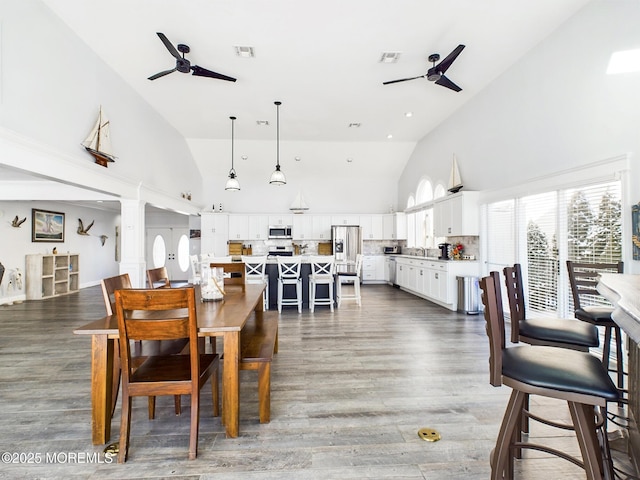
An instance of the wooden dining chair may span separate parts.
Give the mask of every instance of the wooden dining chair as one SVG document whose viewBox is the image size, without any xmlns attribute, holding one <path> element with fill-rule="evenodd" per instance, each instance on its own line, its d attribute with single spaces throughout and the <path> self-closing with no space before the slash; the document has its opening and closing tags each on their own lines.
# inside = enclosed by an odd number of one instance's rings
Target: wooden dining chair
<svg viewBox="0 0 640 480">
<path fill-rule="evenodd" d="M 587 479 L 599 480 L 613 477 L 605 425 L 607 403 L 617 401 L 619 397 L 618 391 L 599 359 L 589 353 L 566 348 L 525 345 L 506 348 L 504 315 L 501 301 L 498 294 L 500 287 L 493 274 L 481 279 L 482 298 L 490 348 L 489 367 L 491 385 L 498 387 L 504 384 L 513 389 L 503 419 L 494 450 L 491 454 L 491 480 L 514 478 L 514 463 L 522 449 L 533 449 L 563 458 L 583 468 Z M 574 430 L 580 450 L 581 459 L 547 445 L 536 443 L 530 435 L 525 442 L 519 432 L 523 415 L 539 420 L 525 409 L 525 401 L 528 395 L 537 395 L 566 401 L 570 412 L 571 425 L 564 425 L 544 420 L 545 425 Z"/>
<path fill-rule="evenodd" d="M 119 290 L 115 291 L 115 308 L 118 319 L 120 353 L 122 368 L 122 407 L 118 462 L 124 463 L 128 457 L 132 403 L 132 396 L 191 395 L 191 422 L 188 459 L 195 459 L 197 454 L 201 389 L 210 378 L 213 400 L 213 416 L 219 416 L 219 395 L 218 386 L 219 358 L 217 354 L 201 354 L 198 349 L 196 304 L 194 287 L 169 289 L 141 289 Z M 189 354 L 179 355 L 154 355 L 145 357 L 141 363 L 137 363 L 130 347 L 130 340 L 173 340 L 189 339 Z"/>
<path fill-rule="evenodd" d="M 135 354 L 139 361 L 147 355 L 162 353 L 165 354 L 177 354 L 182 352 L 188 343 L 187 339 L 181 339 L 170 341 L 148 341 L 143 344 L 142 340 L 134 343 Z M 115 291 L 122 289 L 132 289 L 129 275 L 125 273 L 114 277 L 106 278 L 101 280 L 101 286 L 107 315 L 113 315 L 115 312 Z M 112 416 L 115 411 L 120 384 L 121 372 L 121 368 L 119 350 L 119 342 L 114 343 L 114 358 L 112 388 Z M 149 418 L 153 419 L 155 415 L 155 397 L 149 397 Z M 177 416 L 181 413 L 181 400 L 180 395 L 176 395 L 174 399 L 175 411 Z"/>
<path fill-rule="evenodd" d="M 157 267 L 159 268 L 149 269 L 146 271 L 149 288 L 170 288 L 171 285 L 168 273 L 166 267 Z"/>
<path fill-rule="evenodd" d="M 223 268 L 225 274 L 224 277 L 224 285 L 241 285 L 243 292 L 245 289 L 245 280 L 246 274 L 244 262 L 210 262 L 210 268 Z"/>
</svg>

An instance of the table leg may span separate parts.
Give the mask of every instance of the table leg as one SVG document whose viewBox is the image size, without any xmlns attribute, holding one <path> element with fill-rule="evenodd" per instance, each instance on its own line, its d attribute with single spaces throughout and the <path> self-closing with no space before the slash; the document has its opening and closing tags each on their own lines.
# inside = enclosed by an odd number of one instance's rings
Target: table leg
<svg viewBox="0 0 640 480">
<path fill-rule="evenodd" d="M 91 384 L 92 414 L 92 440 L 94 445 L 104 444 L 109 441 L 110 435 L 112 408 L 112 391 L 113 373 L 114 341 L 109 339 L 107 335 L 97 335 L 92 335 Z"/>
<path fill-rule="evenodd" d="M 238 436 L 239 424 L 239 365 L 240 343 L 240 332 L 234 331 L 224 333 L 224 344 L 223 348 L 224 354 L 223 379 L 223 423 L 226 429 L 226 436 L 230 438 L 234 438 Z"/>
</svg>

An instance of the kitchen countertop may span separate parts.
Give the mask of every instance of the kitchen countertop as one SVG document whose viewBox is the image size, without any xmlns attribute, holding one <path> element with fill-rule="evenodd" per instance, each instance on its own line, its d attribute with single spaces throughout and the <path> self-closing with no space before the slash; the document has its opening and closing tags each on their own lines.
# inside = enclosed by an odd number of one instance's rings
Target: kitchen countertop
<svg viewBox="0 0 640 480">
<path fill-rule="evenodd" d="M 465 259 L 457 260 L 452 259 L 448 260 L 441 259 L 437 257 L 420 256 L 416 255 L 394 254 L 385 254 L 385 256 L 393 257 L 397 257 L 411 259 L 426 260 L 430 261 L 449 262 L 474 262 L 478 259 L 469 260 Z"/>
</svg>

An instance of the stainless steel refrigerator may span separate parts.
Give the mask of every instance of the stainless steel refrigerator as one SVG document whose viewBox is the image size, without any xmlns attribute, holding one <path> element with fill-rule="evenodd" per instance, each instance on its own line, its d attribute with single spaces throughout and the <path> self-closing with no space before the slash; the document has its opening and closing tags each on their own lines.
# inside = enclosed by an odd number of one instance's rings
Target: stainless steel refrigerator
<svg viewBox="0 0 640 480">
<path fill-rule="evenodd" d="M 332 237 L 333 251 L 335 258 L 337 271 L 355 271 L 356 256 L 362 253 L 362 235 L 360 226 L 346 226 L 332 226 Z"/>
</svg>

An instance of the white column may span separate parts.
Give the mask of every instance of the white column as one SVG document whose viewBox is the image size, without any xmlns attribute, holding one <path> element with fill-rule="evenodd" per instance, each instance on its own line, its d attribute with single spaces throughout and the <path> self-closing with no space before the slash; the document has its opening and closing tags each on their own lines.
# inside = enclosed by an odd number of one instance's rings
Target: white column
<svg viewBox="0 0 640 480">
<path fill-rule="evenodd" d="M 145 202 L 137 199 L 121 199 L 121 223 L 122 227 L 121 238 L 121 251 L 120 274 L 128 273 L 133 288 L 145 288 L 146 284 L 145 236 Z"/>
</svg>

